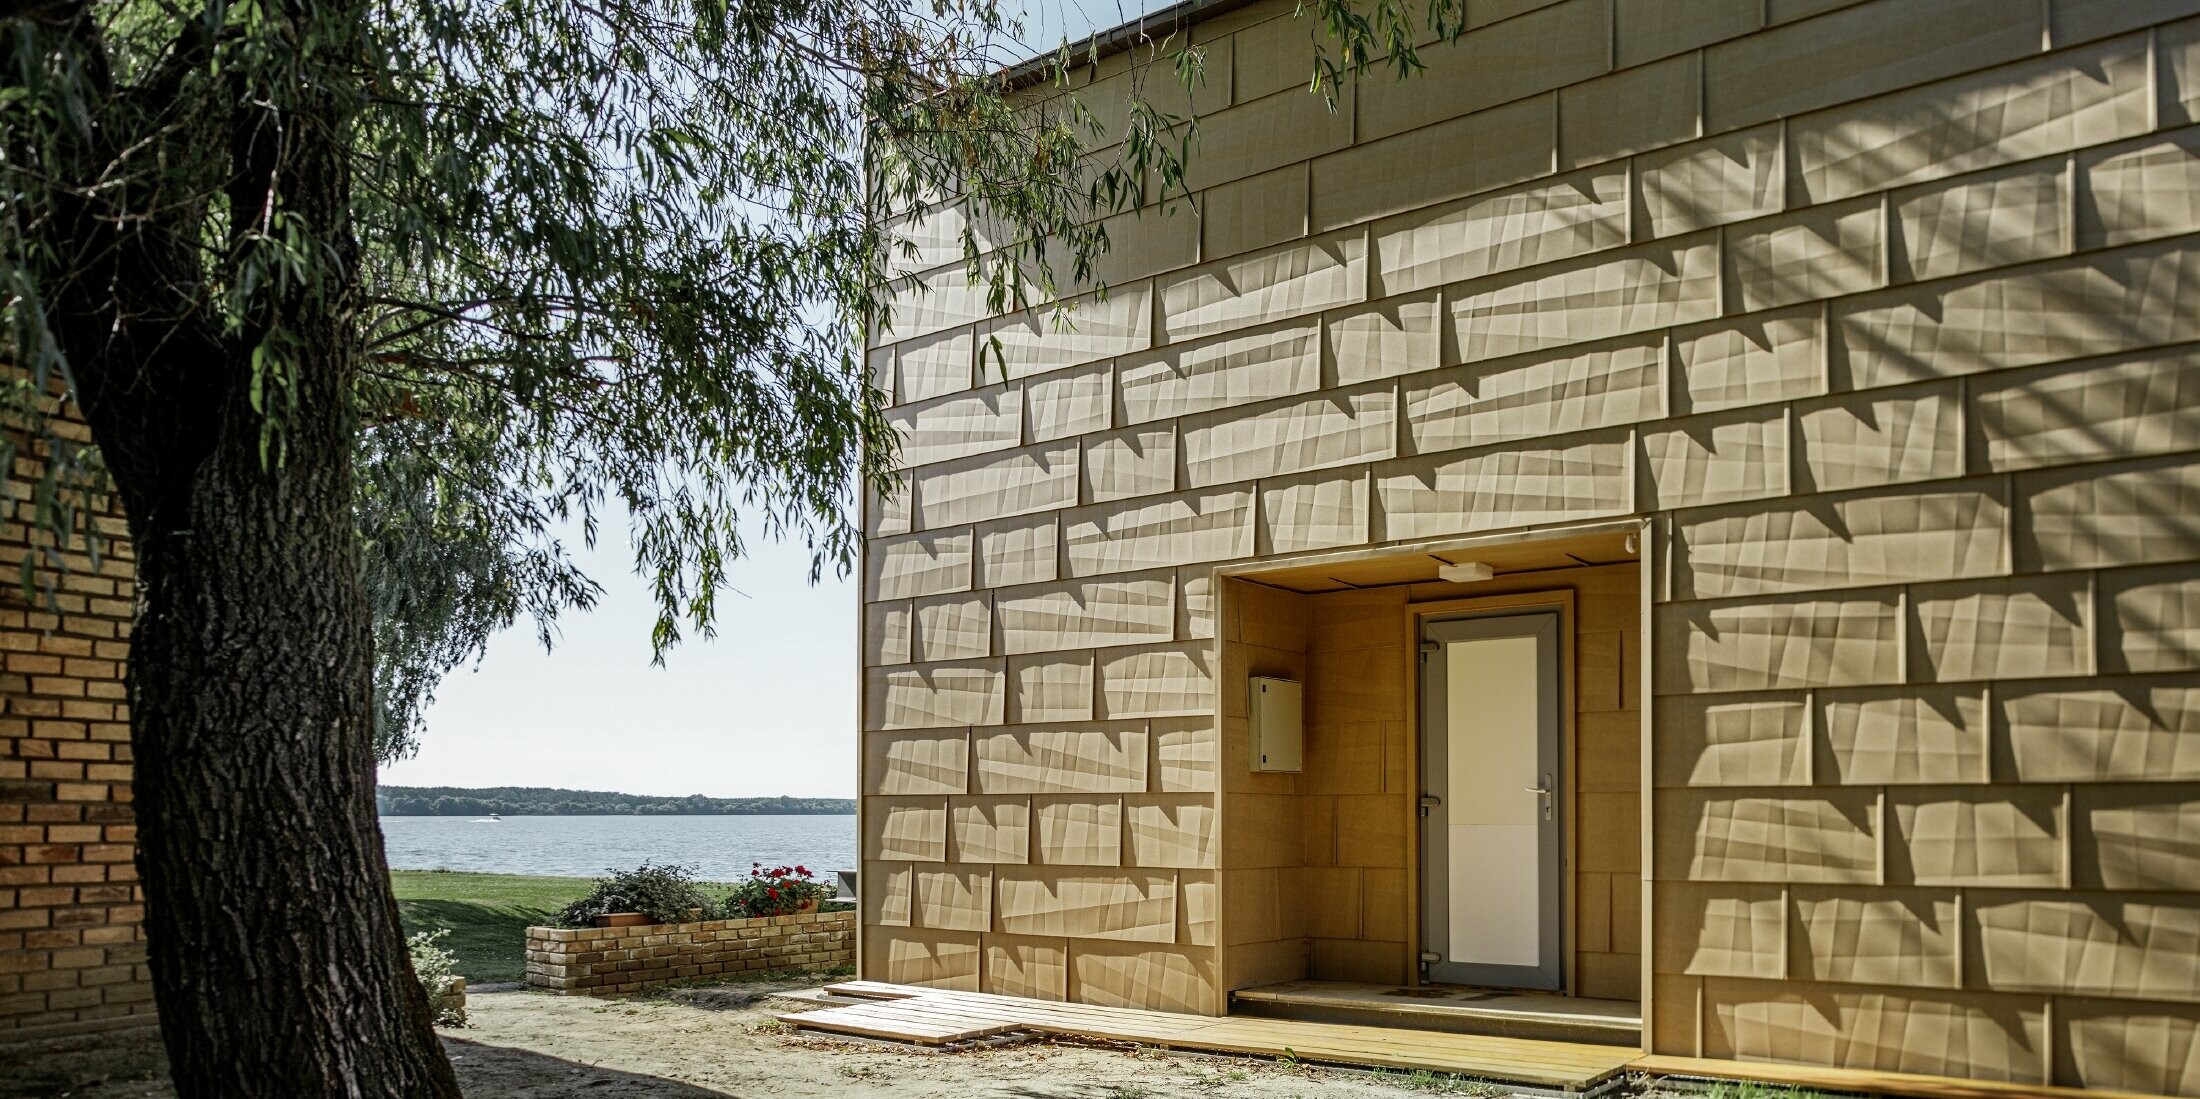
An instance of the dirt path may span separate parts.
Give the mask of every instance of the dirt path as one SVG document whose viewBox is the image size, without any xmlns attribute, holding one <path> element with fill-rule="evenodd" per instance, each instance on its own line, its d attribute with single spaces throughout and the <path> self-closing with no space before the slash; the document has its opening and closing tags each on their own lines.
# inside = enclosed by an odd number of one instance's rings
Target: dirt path
<svg viewBox="0 0 2200 1099">
<path fill-rule="evenodd" d="M 839 1041 L 792 1031 L 770 1018 L 779 1007 L 746 1001 L 758 986 L 733 986 L 630 1000 L 598 1000 L 514 991 L 470 996 L 470 1026 L 444 1032 L 448 1048 L 470 1099 L 806 1099 L 814 1096 L 895 1099 L 1170 1099 L 1201 1097 L 1409 1099 L 1417 1094 L 1499 1095 L 1505 1092 L 1463 1082 L 1299 1067 L 1237 1058 L 1168 1055 L 1152 1052 L 1041 1043 L 946 1055 L 881 1044 Z M 144 1030 L 0 1049 L 0 1099 L 66 1095 L 82 1099 L 170 1099 L 156 1032 Z"/>
</svg>

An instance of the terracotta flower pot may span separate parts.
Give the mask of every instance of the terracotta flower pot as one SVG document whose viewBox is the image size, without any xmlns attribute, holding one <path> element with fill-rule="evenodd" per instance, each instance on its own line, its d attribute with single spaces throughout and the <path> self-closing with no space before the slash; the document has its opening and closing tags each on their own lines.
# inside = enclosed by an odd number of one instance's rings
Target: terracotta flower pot
<svg viewBox="0 0 2200 1099">
<path fill-rule="evenodd" d="M 794 910 L 795 913 L 804 913 L 816 911 L 820 905 L 819 899 L 813 897 L 802 901 Z"/>
<path fill-rule="evenodd" d="M 656 920 L 641 912 L 621 912 L 599 915 L 593 918 L 594 926 L 599 928 L 643 926 L 656 924 Z"/>
</svg>

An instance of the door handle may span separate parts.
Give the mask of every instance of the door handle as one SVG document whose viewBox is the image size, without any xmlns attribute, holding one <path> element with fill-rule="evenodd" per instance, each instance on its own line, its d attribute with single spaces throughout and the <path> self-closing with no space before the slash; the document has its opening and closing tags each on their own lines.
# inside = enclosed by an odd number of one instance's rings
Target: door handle
<svg viewBox="0 0 2200 1099">
<path fill-rule="evenodd" d="M 1550 772 L 1542 772 L 1540 784 L 1523 788 L 1524 791 L 1538 796 L 1543 820 L 1550 820 L 1554 818 L 1554 775 Z"/>
</svg>

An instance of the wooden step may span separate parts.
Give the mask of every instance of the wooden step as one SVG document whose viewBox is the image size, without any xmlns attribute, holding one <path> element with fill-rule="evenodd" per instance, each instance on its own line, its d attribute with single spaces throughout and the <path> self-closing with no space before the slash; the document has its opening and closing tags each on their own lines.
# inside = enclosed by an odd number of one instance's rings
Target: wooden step
<svg viewBox="0 0 2200 1099">
<path fill-rule="evenodd" d="M 860 998 L 835 994 L 824 988 L 773 991 L 767 995 L 767 999 L 787 1002 L 807 1008 L 850 1006 L 874 1001 L 869 998 Z"/>
<path fill-rule="evenodd" d="M 1232 1014 L 1342 1024 L 1401 1027 L 1424 1031 L 1601 1044 L 1640 1049 L 1641 1020 L 1637 1003 L 1510 991 L 1443 987 L 1408 988 L 1352 982 L 1309 980 L 1241 990 L 1232 993 Z"/>
</svg>

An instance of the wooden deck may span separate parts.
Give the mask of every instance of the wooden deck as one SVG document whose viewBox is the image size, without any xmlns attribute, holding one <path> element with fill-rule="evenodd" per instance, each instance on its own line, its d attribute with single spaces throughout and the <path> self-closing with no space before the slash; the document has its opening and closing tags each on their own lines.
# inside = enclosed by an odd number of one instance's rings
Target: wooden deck
<svg viewBox="0 0 2200 1099">
<path fill-rule="evenodd" d="M 858 981 L 827 986 L 827 992 L 870 1000 L 862 1004 L 783 1014 L 777 1017 L 798 1027 L 938 1046 L 1018 1031 L 1191 1050 L 1274 1057 L 1365 1067 L 1443 1072 L 1564 1090 L 1590 1089 L 1620 1073 L 1639 1052 L 1605 1045 L 1245 1017 L 1213 1017 L 1038 1000 Z"/>
</svg>

